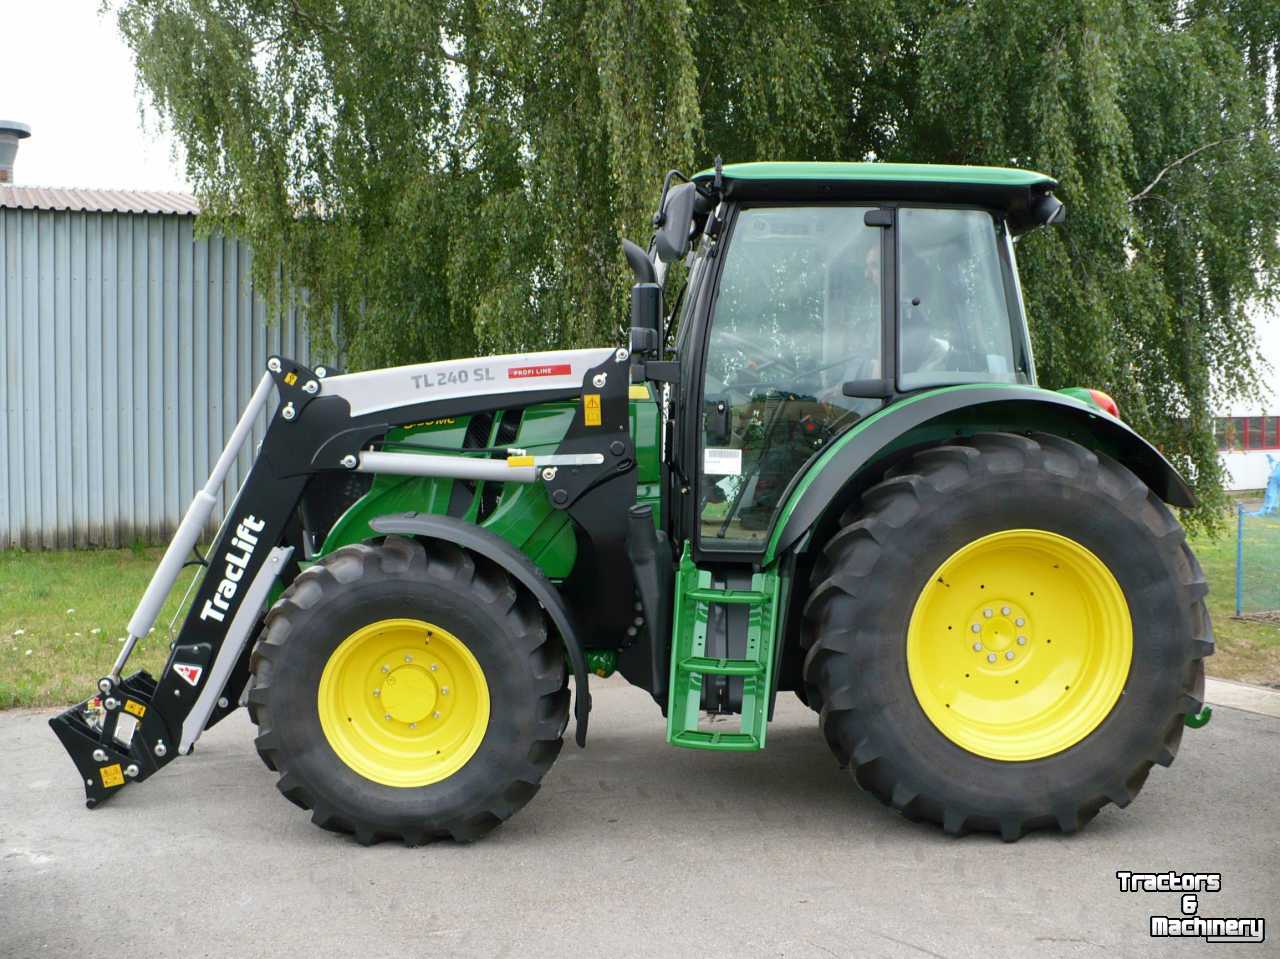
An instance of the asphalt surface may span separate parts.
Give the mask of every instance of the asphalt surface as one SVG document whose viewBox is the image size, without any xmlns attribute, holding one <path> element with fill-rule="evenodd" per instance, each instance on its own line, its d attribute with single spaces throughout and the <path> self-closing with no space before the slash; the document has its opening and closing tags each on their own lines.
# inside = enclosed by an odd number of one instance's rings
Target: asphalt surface
<svg viewBox="0 0 1280 959">
<path fill-rule="evenodd" d="M 48 712 L 0 713 L 0 750 L 8 774 L 0 778 L 0 957 L 399 956 L 609 956 L 903 956 L 907 957 L 1280 956 L 1280 719 L 1221 707 L 1206 728 L 1188 732 L 1174 767 L 1154 770 L 1140 798 L 1126 810 L 1106 809 L 1078 836 L 1034 835 L 1010 846 L 986 835 L 952 839 L 934 828 L 905 821 L 856 788 L 835 766 L 809 712 L 785 694 L 763 754 L 708 754 L 666 747 L 659 713 L 644 694 L 613 682 L 596 684 L 589 748 L 568 745 L 531 804 L 488 838 L 468 847 L 442 843 L 412 850 L 388 843 L 369 848 L 311 826 L 307 816 L 279 796 L 251 746 L 252 729 L 243 710 L 204 736 L 197 751 L 92 813 L 84 809 L 75 771 L 46 725 Z M 1201 896 L 1200 916 L 1265 916 L 1268 936 L 1260 946 L 1149 939 L 1148 915 L 1179 915 L 1178 893 L 1121 893 L 1116 870 L 1165 871 L 1222 873 L 1222 890 Z"/>
</svg>

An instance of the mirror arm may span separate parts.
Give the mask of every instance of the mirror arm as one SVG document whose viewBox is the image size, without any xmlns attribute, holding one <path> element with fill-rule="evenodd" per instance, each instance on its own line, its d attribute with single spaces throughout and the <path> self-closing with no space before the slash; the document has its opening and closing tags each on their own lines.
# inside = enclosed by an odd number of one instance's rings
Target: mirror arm
<svg viewBox="0 0 1280 959">
<path fill-rule="evenodd" d="M 652 221 L 654 228 L 659 228 L 666 222 L 665 205 L 667 196 L 673 177 L 678 177 L 685 182 L 690 182 L 688 177 L 677 169 L 670 169 L 664 177 L 663 186 L 659 201 L 657 212 L 653 216 Z"/>
</svg>

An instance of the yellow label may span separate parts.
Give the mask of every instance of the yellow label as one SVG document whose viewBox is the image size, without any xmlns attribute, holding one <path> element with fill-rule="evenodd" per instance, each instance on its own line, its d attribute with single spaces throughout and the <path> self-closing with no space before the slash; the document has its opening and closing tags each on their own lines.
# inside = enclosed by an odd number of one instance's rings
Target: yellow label
<svg viewBox="0 0 1280 959">
<path fill-rule="evenodd" d="M 601 394 L 584 394 L 583 398 L 584 408 L 584 425 L 589 427 L 594 426 L 600 426 L 602 422 L 601 415 Z"/>
<path fill-rule="evenodd" d="M 104 788 L 110 788 L 117 787 L 123 784 L 124 780 L 120 764 L 116 763 L 109 766 L 101 767 L 99 771 Z"/>
<path fill-rule="evenodd" d="M 126 700 L 124 707 L 125 711 L 139 718 L 145 717 L 146 707 L 142 704 L 136 701 L 130 700 Z"/>
<path fill-rule="evenodd" d="M 634 400 L 649 400 L 649 391 L 647 386 L 643 384 L 631 384 L 629 388 L 629 399 Z"/>
<path fill-rule="evenodd" d="M 525 456 L 509 456 L 506 461 L 508 466 L 515 467 L 534 466 L 534 457 L 527 455 Z"/>
<path fill-rule="evenodd" d="M 284 377 L 284 381 L 289 387 L 297 383 L 298 378 L 295 372 L 289 372 Z"/>
</svg>

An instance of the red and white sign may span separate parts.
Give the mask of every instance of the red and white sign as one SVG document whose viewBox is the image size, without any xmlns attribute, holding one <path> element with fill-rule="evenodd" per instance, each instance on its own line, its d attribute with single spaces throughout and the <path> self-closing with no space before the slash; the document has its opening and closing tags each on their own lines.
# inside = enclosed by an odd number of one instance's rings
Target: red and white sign
<svg viewBox="0 0 1280 959">
<path fill-rule="evenodd" d="M 572 364 L 562 363 L 556 364 L 534 365 L 508 368 L 507 373 L 508 379 L 521 379 L 537 377 L 572 375 Z"/>
<path fill-rule="evenodd" d="M 175 663 L 173 667 L 174 671 L 186 682 L 193 687 L 197 686 L 203 671 L 202 667 L 195 665 L 179 663 Z"/>
</svg>

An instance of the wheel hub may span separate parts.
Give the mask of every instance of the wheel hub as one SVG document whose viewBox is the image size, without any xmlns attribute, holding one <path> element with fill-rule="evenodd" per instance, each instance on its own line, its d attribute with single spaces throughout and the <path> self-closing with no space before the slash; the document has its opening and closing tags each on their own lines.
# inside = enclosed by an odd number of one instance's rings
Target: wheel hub
<svg viewBox="0 0 1280 959">
<path fill-rule="evenodd" d="M 388 786 L 411 787 L 427 785 L 448 778 L 464 766 L 481 746 L 488 724 L 490 704 L 487 681 L 478 661 L 464 643 L 449 631 L 421 620 L 389 619 L 374 622 L 353 632 L 334 650 L 325 666 L 317 693 L 317 712 L 328 743 L 347 766 L 365 778 Z"/>
<path fill-rule="evenodd" d="M 396 721 L 407 724 L 422 721 L 434 710 L 438 696 L 438 687 L 426 669 L 417 665 L 401 665 L 392 670 L 384 679 L 379 693 L 383 707 Z"/>
<path fill-rule="evenodd" d="M 1132 654 L 1132 625 L 1124 593 L 1115 578 L 1098 557 L 1076 541 L 1044 530 L 1006 530 L 977 539 L 955 552 L 933 574 L 919 594 L 908 628 L 907 656 L 910 679 L 920 705 L 934 726 L 957 746 L 990 758 L 1016 762 L 1053 755 L 1083 739 L 1106 717 L 1124 690 Z"/>
<path fill-rule="evenodd" d="M 980 654 L 996 653 L 1000 664 L 1010 663 L 1031 651 L 1028 647 L 1031 630 L 1028 612 L 1013 599 L 982 603 L 974 607 L 968 618 L 971 624 L 970 629 L 974 637 L 974 652 Z M 1007 654 L 1011 652 L 1015 654 L 1011 657 Z"/>
</svg>

